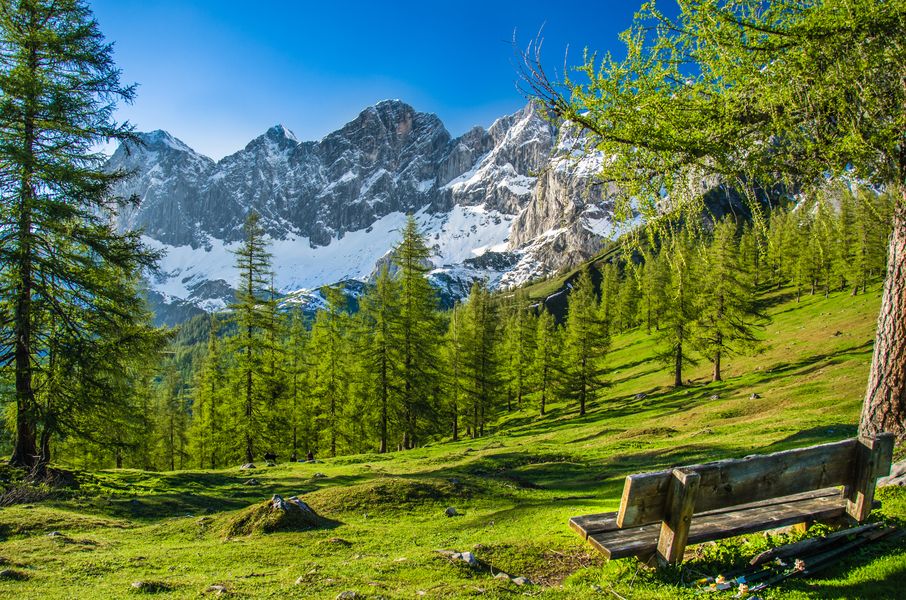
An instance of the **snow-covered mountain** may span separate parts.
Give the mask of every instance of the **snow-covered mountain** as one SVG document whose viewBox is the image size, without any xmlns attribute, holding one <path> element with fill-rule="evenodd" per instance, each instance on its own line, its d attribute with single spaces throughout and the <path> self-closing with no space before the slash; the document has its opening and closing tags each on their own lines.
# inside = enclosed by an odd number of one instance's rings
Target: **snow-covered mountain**
<svg viewBox="0 0 906 600">
<path fill-rule="evenodd" d="M 239 151 L 215 163 L 164 131 L 139 134 L 142 144 L 120 146 L 107 165 L 133 174 L 115 190 L 122 195 L 140 197 L 138 206 L 119 215 L 120 228 L 143 228 L 148 245 L 166 251 L 159 274 L 150 283 L 156 310 L 172 306 L 217 310 L 229 303 L 236 276 L 232 252 L 243 237 L 242 227 L 248 210 L 257 210 L 270 237 L 278 290 L 294 298 L 316 297 L 307 291 L 340 281 L 370 279 L 378 263 L 396 243 L 407 213 L 413 213 L 434 250 L 432 277 L 448 299 L 463 296 L 475 278 L 487 278 L 493 286 L 514 286 L 588 259 L 613 232 L 606 190 L 592 184 L 600 156 L 578 156 L 574 149 L 580 140 L 567 128 L 560 132 L 530 106 L 498 120 L 488 129 L 477 127 L 454 139 L 435 115 L 420 112 L 395 99 L 367 108 L 351 122 L 317 142 L 300 142 L 285 126 L 274 126 Z"/>
</svg>

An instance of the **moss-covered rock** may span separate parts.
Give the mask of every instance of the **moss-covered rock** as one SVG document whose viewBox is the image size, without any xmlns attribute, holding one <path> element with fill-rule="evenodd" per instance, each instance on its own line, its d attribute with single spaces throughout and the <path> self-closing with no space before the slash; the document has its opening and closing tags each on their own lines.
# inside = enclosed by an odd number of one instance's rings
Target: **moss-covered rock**
<svg viewBox="0 0 906 600">
<path fill-rule="evenodd" d="M 223 536 L 231 537 L 287 531 L 302 531 L 329 526 L 333 522 L 320 516 L 303 501 L 294 496 L 284 500 L 281 496 L 274 495 L 271 500 L 259 503 L 242 510 L 227 521 L 223 529 Z"/>
</svg>

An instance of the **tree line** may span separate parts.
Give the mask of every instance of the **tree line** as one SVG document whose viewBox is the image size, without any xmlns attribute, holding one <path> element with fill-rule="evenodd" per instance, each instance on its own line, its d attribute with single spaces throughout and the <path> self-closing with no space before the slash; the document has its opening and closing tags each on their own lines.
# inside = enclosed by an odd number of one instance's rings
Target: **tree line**
<svg viewBox="0 0 906 600">
<path fill-rule="evenodd" d="M 481 281 L 475 283 L 468 298 L 443 312 L 428 278 L 430 251 L 412 218 L 407 223 L 388 263 L 356 303 L 341 287 L 323 287 L 324 307 L 311 319 L 281 303 L 273 287 L 264 233 L 253 213 L 246 224 L 246 240 L 235 255 L 239 276 L 235 303 L 226 312 L 209 316 L 207 341 L 191 369 L 180 371 L 171 363 L 153 387 L 152 431 L 153 449 L 136 442 L 128 463 L 153 468 L 217 468 L 260 459 L 268 451 L 296 461 L 311 452 L 318 456 L 403 450 L 436 440 L 483 437 L 503 414 L 519 409 L 544 416 L 553 400 L 578 416 L 608 401 L 609 355 L 615 335 L 639 329 L 655 338 L 659 358 L 675 386 L 685 385 L 688 367 L 704 361 L 711 366 L 711 380 L 720 381 L 726 359 L 758 348 L 766 294 L 780 289 L 791 297 L 842 291 L 858 294 L 883 277 L 891 196 L 856 187 L 835 192 L 835 210 L 824 210 L 829 203 L 774 209 L 746 224 L 730 216 L 699 226 L 672 226 L 642 247 L 586 267 L 568 280 L 568 309 L 557 316 L 523 290 L 493 292 Z"/>
</svg>

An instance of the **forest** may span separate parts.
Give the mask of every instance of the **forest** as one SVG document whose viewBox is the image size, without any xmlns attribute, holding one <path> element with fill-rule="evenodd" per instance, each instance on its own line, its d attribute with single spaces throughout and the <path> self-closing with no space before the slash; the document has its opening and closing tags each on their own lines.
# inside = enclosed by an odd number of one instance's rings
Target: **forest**
<svg viewBox="0 0 906 600">
<path fill-rule="evenodd" d="M 262 460 L 265 453 L 276 453 L 281 460 L 301 460 L 310 452 L 319 457 L 404 450 L 436 441 L 480 437 L 495 430 L 498 417 L 529 406 L 543 417 L 548 399 L 567 400 L 578 415 L 608 402 L 609 356 L 612 335 L 638 329 L 655 339 L 666 383 L 685 386 L 684 368 L 704 362 L 711 365 L 712 381 L 720 381 L 722 364 L 740 354 L 756 355 L 766 318 L 760 298 L 767 292 L 789 286 L 797 297 L 847 290 L 855 296 L 883 278 L 893 198 L 860 185 L 829 186 L 826 201 L 767 209 L 754 219 L 704 217 L 700 223 L 676 223 L 655 238 L 638 240 L 628 236 L 602 255 L 608 258 L 577 269 L 566 285 L 568 309 L 560 315 L 526 289 L 489 291 L 486 282 L 476 281 L 468 298 L 445 312 L 428 280 L 430 250 L 411 218 L 394 250 L 391 265 L 382 269 L 362 297 L 350 297 L 340 286 L 322 289 L 327 307 L 310 320 L 272 291 L 268 250 L 254 214 L 246 224 L 246 239 L 235 260 L 241 275 L 236 302 L 228 311 L 192 321 L 174 333 L 155 370 L 137 365 L 123 372 L 125 397 L 112 397 L 103 439 L 90 439 L 68 429 L 59 441 L 60 459 L 84 467 L 130 467 L 154 469 L 218 468 Z M 136 358 L 147 366 L 148 356 Z"/>
</svg>

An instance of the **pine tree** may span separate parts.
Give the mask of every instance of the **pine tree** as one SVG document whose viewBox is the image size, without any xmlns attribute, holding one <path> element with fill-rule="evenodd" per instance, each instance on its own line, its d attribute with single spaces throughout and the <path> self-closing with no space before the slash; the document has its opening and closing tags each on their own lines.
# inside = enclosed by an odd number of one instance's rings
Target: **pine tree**
<svg viewBox="0 0 906 600">
<path fill-rule="evenodd" d="M 230 307 L 237 333 L 229 340 L 234 363 L 232 377 L 239 390 L 237 398 L 240 403 L 235 412 L 246 462 L 252 462 L 256 453 L 256 448 L 263 439 L 267 422 L 268 380 L 268 369 L 274 337 L 273 300 L 270 290 L 270 258 L 264 233 L 258 213 L 250 212 L 245 222 L 245 240 L 235 252 L 237 269 L 240 277 L 237 288 L 236 301 Z"/>
<path fill-rule="evenodd" d="M 712 382 L 722 381 L 722 359 L 755 343 L 756 320 L 759 316 L 757 309 L 755 289 L 755 278 L 751 270 L 741 258 L 736 233 L 736 223 L 728 218 L 715 224 L 712 238 L 706 249 L 701 270 L 701 286 L 697 297 L 696 346 L 713 364 Z"/>
<path fill-rule="evenodd" d="M 50 438 L 39 442 L 39 437 L 55 433 L 54 415 L 43 414 L 37 404 L 36 379 L 46 377 L 51 356 L 47 342 L 52 324 L 59 345 L 78 349 L 88 361 L 94 346 L 106 343 L 99 334 L 112 330 L 114 324 L 139 326 L 146 313 L 132 283 L 141 270 L 154 264 L 156 256 L 143 246 L 137 233 L 119 234 L 112 226 L 112 216 L 119 205 L 110 188 L 126 174 L 106 172 L 102 167 L 106 157 L 95 149 L 105 140 L 132 140 L 131 125 L 116 123 L 112 117 L 118 101 L 131 102 L 135 87 L 122 85 L 112 58 L 112 46 L 106 43 L 86 3 L 78 0 L 9 0 L 0 13 L 0 158 L 0 177 L 0 297 L 0 368 L 12 367 L 16 408 L 16 435 L 11 464 L 42 469 L 49 459 Z M 87 402 L 87 411 L 98 407 L 92 402 Z"/>
<path fill-rule="evenodd" d="M 602 312 L 597 299 L 590 273 L 587 267 L 581 271 L 570 292 L 567 317 L 563 338 L 560 372 L 560 390 L 564 398 L 578 403 L 580 416 L 585 415 L 588 405 L 596 396 L 599 390 L 605 385 L 603 361 L 609 348 L 610 340 L 606 325 L 601 316 Z"/>
<path fill-rule="evenodd" d="M 407 449 L 415 447 L 419 430 L 419 420 L 432 412 L 432 397 L 438 383 L 436 365 L 439 355 L 438 343 L 440 330 L 437 320 L 437 295 L 426 277 L 430 268 L 430 252 L 414 218 L 410 215 L 404 228 L 401 241 L 393 250 L 393 263 L 397 267 L 400 292 L 399 317 L 399 337 L 396 368 L 400 382 L 400 400 L 398 409 L 403 430 L 402 448 Z"/>
</svg>

